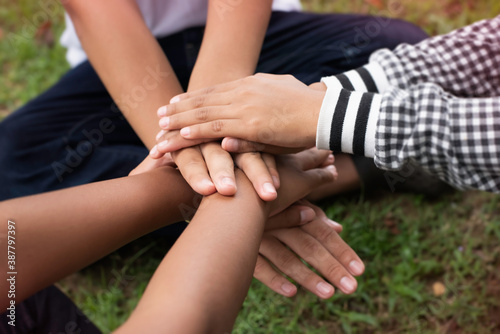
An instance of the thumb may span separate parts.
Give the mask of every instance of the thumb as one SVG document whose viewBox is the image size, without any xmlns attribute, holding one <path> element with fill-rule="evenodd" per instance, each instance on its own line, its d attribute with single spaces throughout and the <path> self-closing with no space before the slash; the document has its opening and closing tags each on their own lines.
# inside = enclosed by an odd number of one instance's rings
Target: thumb
<svg viewBox="0 0 500 334">
<path fill-rule="evenodd" d="M 316 218 L 316 214 L 315 210 L 310 207 L 302 205 L 293 205 L 279 213 L 269 218 L 264 229 L 269 230 L 295 227 L 303 225 L 315 219 Z"/>
<path fill-rule="evenodd" d="M 319 186 L 327 184 L 333 182 L 337 179 L 338 175 L 336 167 L 333 165 L 322 168 L 317 168 L 305 171 L 304 174 L 309 185 L 309 189 L 314 189 Z"/>
</svg>

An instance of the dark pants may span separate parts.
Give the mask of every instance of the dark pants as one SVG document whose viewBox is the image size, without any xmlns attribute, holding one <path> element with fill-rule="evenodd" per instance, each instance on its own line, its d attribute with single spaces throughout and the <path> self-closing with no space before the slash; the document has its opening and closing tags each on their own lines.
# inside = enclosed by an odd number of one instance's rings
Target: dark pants
<svg viewBox="0 0 500 334">
<path fill-rule="evenodd" d="M 148 152 L 117 108 L 89 62 L 85 62 L 70 71 L 50 89 L 15 112 L 0 123 L 0 200 L 40 193 L 82 184 L 124 176 L 145 158 Z M 365 64 L 373 51 L 380 48 L 392 48 L 401 43 L 415 43 L 427 37 L 424 32 L 411 24 L 401 21 L 354 15 L 329 15 L 275 12 L 272 16 L 257 68 L 258 72 L 281 74 L 291 74 L 307 84 L 317 81 L 323 76 L 333 75 Z M 203 35 L 203 28 L 192 28 L 158 40 L 185 89 L 194 65 Z"/>
<path fill-rule="evenodd" d="M 115 108 L 112 100 L 90 64 L 85 62 L 67 73 L 59 82 L 46 92 L 12 114 L 0 124 L 0 200 L 49 191 L 92 182 L 124 176 L 145 158 L 148 152 L 119 111 Z M 427 35 L 420 29 L 406 22 L 356 15 L 329 15 L 275 12 L 272 16 L 257 68 L 258 73 L 291 74 L 307 84 L 318 81 L 323 76 L 333 75 L 365 64 L 373 51 L 382 48 L 392 48 L 401 43 L 417 43 Z M 50 287 L 28 300 L 31 306 L 20 305 L 17 319 L 49 319 L 44 323 L 30 320 L 22 333 L 66 332 L 65 326 L 69 323 L 81 324 L 81 316 L 78 311 L 51 312 L 58 309 L 77 310 L 71 301 L 62 295 L 57 294 Z M 203 28 L 192 28 L 158 40 L 185 89 L 196 59 L 203 35 Z"/>
</svg>

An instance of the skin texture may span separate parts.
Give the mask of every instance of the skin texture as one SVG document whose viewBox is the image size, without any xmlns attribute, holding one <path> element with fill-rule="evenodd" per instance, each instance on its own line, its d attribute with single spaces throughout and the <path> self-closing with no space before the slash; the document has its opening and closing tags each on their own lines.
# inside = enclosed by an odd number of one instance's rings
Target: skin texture
<svg viewBox="0 0 500 334">
<path fill-rule="evenodd" d="M 267 217 L 283 210 L 321 184 L 331 181 L 336 177 L 331 168 L 307 169 L 319 156 L 317 152 L 293 161 L 280 161 L 278 168 L 285 182 L 277 199 L 271 203 L 263 202 L 254 191 L 250 182 L 241 171 L 237 171 L 240 190 L 232 198 L 217 194 L 204 198 L 193 220 L 160 265 L 136 310 L 120 332 L 137 332 L 137 326 L 149 326 L 148 332 L 164 332 L 167 327 L 171 332 L 181 328 L 187 333 L 230 331 L 250 283 Z M 15 220 L 16 232 L 16 269 L 19 273 L 16 283 L 18 302 L 35 292 L 129 241 L 160 226 L 163 215 L 175 221 L 181 218 L 179 207 L 190 202 L 193 193 L 182 191 L 188 186 L 172 167 L 162 167 L 136 175 L 7 201 L 0 203 L 1 220 Z M 4 225 L 0 235 L 5 246 L 8 225 Z M 2 306 L 8 305 L 7 297 L 2 297 Z M 178 289 L 189 281 L 189 289 Z M 6 283 L 2 282 L 1 289 L 7 289 Z M 29 205 L 32 210 L 22 210 Z"/>
<path fill-rule="evenodd" d="M 37 291 L 78 270 L 131 241 L 158 228 L 184 219 L 182 208 L 187 206 L 195 211 L 198 199 L 175 168 L 156 166 L 152 171 L 143 166 L 135 171 L 133 176 L 89 184 L 48 193 L 0 202 L 0 220 L 6 222 L 11 219 L 16 224 L 16 269 L 19 274 L 16 280 L 16 302 L 20 302 Z M 322 165 L 325 155 L 318 152 L 306 152 L 297 157 L 289 157 L 289 161 L 281 161 L 277 167 L 287 182 L 281 191 L 286 195 L 273 202 L 272 216 L 266 224 L 267 229 L 288 229 L 295 226 L 301 226 L 315 219 L 317 209 L 305 202 L 288 208 L 296 200 L 305 196 L 320 185 L 333 181 L 336 173 L 332 168 L 311 169 Z M 359 258 L 346 244 L 342 249 L 331 249 L 331 257 L 340 259 L 346 250 L 354 260 Z M 0 229 L 0 245 L 7 245 L 8 225 L 3 223 Z M 261 280 L 270 286 L 270 279 L 279 273 L 271 268 L 262 274 Z M 288 273 L 303 272 L 304 263 L 293 264 L 287 269 Z M 290 241 L 290 248 L 301 249 L 300 239 Z M 0 306 L 5 307 L 8 302 L 6 294 L 0 297 Z M 314 255 L 306 247 L 300 253 L 307 257 Z M 1 269 L 7 273 L 7 261 L 1 261 Z M 1 281 L 0 289 L 7 291 L 7 281 Z M 251 208 L 241 211 L 251 216 Z M 340 227 L 336 225 L 328 228 L 340 231 Z M 347 269 L 349 263 L 345 260 L 342 265 Z M 313 276 L 309 279 L 319 279 Z"/>
<path fill-rule="evenodd" d="M 271 13 L 271 0 L 244 1 L 235 2 L 229 7 L 222 7 L 219 1 L 213 0 L 209 2 L 205 33 L 197 61 L 190 79 L 188 91 L 196 90 L 208 86 L 233 80 L 253 74 L 257 64 L 258 58 Z M 207 185 L 201 194 L 207 195 L 216 190 L 209 187 L 205 180 L 212 179 L 218 192 L 225 195 L 234 195 L 236 188 L 234 180 L 232 157 L 216 143 L 208 143 L 171 153 L 174 159 L 178 164 L 191 164 L 198 170 L 193 174 L 195 178 L 201 180 L 193 183 L 199 183 L 203 182 Z M 247 173 L 253 169 L 261 170 L 257 180 L 248 174 L 261 198 L 265 200 L 272 200 L 276 198 L 276 189 L 270 172 L 262 169 L 263 163 L 259 155 L 246 159 L 254 162 L 243 170 Z M 150 157 L 157 158 L 155 154 L 159 148 L 155 146 Z M 200 159 L 202 154 L 205 159 Z"/>
<path fill-rule="evenodd" d="M 351 281 L 351 288 L 345 288 L 339 283 L 345 275 L 350 279 L 363 273 L 364 267 L 361 261 L 352 256 L 355 252 L 348 250 L 350 256 L 344 258 L 340 257 L 339 249 L 350 249 L 343 241 L 337 242 L 332 240 L 339 240 L 329 231 L 334 230 L 336 234 L 341 232 L 341 226 L 327 218 L 321 210 L 310 203 L 301 201 L 297 206 L 293 206 L 274 220 L 279 227 L 279 221 L 283 221 L 282 226 L 292 227 L 278 234 L 273 232 L 269 222 L 265 225 L 269 227 L 262 241 L 254 276 L 276 292 L 284 296 L 290 297 L 296 294 L 297 290 L 295 286 L 286 279 L 283 274 L 293 278 L 296 282 L 321 298 L 330 298 L 334 292 L 334 288 L 329 282 L 338 287 L 345 293 L 352 293 L 355 289 L 356 283 Z M 297 170 L 301 170 L 330 165 L 335 162 L 333 155 L 311 149 L 289 157 L 282 156 L 279 160 L 286 163 Z M 318 254 L 322 254 L 321 261 L 315 261 L 321 265 L 324 278 L 309 270 L 301 261 L 297 261 L 295 253 L 302 258 L 314 258 Z M 312 190 L 308 197 L 320 195 L 327 189 L 333 189 L 331 182 L 319 186 Z M 316 214 L 305 220 L 300 221 L 300 213 L 295 210 L 302 210 L 306 208 L 314 210 Z M 147 165 L 142 164 L 132 173 L 143 172 L 150 169 Z M 173 163 L 168 158 L 164 157 L 155 162 L 163 161 L 167 165 Z M 351 261 L 359 261 L 355 268 L 351 268 Z M 323 289 L 317 288 L 320 282 L 324 283 Z M 289 245 L 295 252 L 293 252 L 283 245 Z M 345 274 L 340 277 L 338 273 L 339 269 Z M 305 243 L 309 247 L 302 247 Z M 338 245 L 346 245 L 339 248 Z M 341 160 L 340 164 L 345 167 Z M 303 225 L 307 222 L 312 224 Z"/>
<path fill-rule="evenodd" d="M 251 191 L 252 187 L 242 172 L 236 173 L 239 191 L 234 197 L 224 197 L 219 194 L 212 195 L 203 200 L 193 220 L 160 265 L 153 277 L 136 309 L 124 326 L 117 330 L 117 333 L 135 333 L 139 331 L 157 332 L 208 333 L 223 333 L 230 332 L 251 282 L 251 269 L 257 261 L 257 250 L 264 228 L 264 221 L 269 213 L 280 209 L 282 205 L 301 195 L 301 189 L 304 182 L 315 182 L 332 176 L 316 174 L 318 170 L 300 173 L 289 170 L 280 170 L 287 180 L 289 176 L 298 181 L 296 185 L 282 188 L 276 202 L 265 204 Z M 178 289 L 183 285 L 186 289 Z"/>
<path fill-rule="evenodd" d="M 233 137 L 258 144 L 243 143 L 230 138 L 226 138 L 222 143 L 224 148 L 231 152 L 242 151 L 265 151 L 273 153 L 287 153 L 291 150 L 298 150 L 314 146 L 319 113 L 325 92 L 317 86 L 308 87 L 291 76 L 258 74 L 240 80 L 180 95 L 172 100 L 176 102 L 158 109 L 158 113 L 161 118 L 158 125 L 166 131 L 156 136 L 159 142 L 156 156 L 202 141 L 227 137 Z"/>
<path fill-rule="evenodd" d="M 61 1 L 71 18 L 87 56 L 114 100 L 144 144 L 150 149 L 155 145 L 155 135 L 158 130 L 155 111 L 173 96 L 182 93 L 181 87 L 166 57 L 155 39 L 149 31 L 134 0 L 86 1 L 69 0 Z M 197 89 L 209 85 L 239 78 L 253 73 L 270 15 L 270 0 L 242 2 L 228 11 L 220 11 L 218 1 L 209 1 L 209 10 L 205 38 L 189 85 L 190 89 Z M 207 144 L 208 148 L 203 146 L 177 152 L 172 157 L 183 175 L 195 191 L 203 195 L 208 195 L 218 191 L 225 195 L 234 195 L 236 189 L 231 156 L 212 144 Z M 263 193 L 264 184 L 259 184 L 257 191 L 265 201 L 275 199 L 275 194 Z M 270 173 L 266 172 L 266 181 L 272 180 Z"/>
</svg>

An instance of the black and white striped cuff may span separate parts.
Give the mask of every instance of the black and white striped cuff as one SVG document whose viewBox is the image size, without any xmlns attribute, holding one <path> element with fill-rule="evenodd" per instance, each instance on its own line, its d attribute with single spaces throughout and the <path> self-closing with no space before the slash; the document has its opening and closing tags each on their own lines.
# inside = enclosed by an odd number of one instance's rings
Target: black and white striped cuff
<svg viewBox="0 0 500 334">
<path fill-rule="evenodd" d="M 383 93 L 388 88 L 389 84 L 387 77 L 381 65 L 376 62 L 373 62 L 363 67 L 356 69 L 334 76 L 322 78 L 322 82 L 331 81 L 337 82 L 345 89 L 349 91 Z"/>
<path fill-rule="evenodd" d="M 363 67 L 334 76 L 325 77 L 320 80 L 328 87 L 325 95 L 319 116 L 317 130 L 316 146 L 320 149 L 330 149 L 335 152 L 341 152 L 373 157 L 375 152 L 375 134 L 382 96 L 374 93 L 382 93 L 390 86 L 382 66 L 375 61 Z"/>
<path fill-rule="evenodd" d="M 329 149 L 336 153 L 341 152 L 370 157 L 374 157 L 375 153 L 375 140 L 377 123 L 381 104 L 381 95 L 372 93 L 352 92 L 341 87 L 337 84 L 330 85 L 326 84 L 328 88 L 324 98 L 319 117 L 317 131 L 316 145 L 318 149 Z"/>
</svg>

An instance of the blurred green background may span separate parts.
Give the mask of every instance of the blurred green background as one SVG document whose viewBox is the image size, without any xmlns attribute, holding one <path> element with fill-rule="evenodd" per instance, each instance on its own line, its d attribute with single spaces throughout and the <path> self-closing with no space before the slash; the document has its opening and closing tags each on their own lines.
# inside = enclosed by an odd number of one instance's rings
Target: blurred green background
<svg viewBox="0 0 500 334">
<path fill-rule="evenodd" d="M 415 195 L 389 194 L 382 198 L 370 198 L 363 194 L 331 199 L 320 203 L 330 217 L 344 224 L 343 237 L 358 253 L 367 265 L 366 273 L 360 277 L 358 291 L 349 297 L 338 292 L 331 300 L 323 301 L 301 289 L 296 297 L 289 299 L 276 295 L 258 282 L 254 281 L 235 325 L 234 333 L 500 333 L 500 197 L 478 192 L 458 192 L 430 201 Z M 42 6 L 54 1 L 0 0 L 0 119 L 52 85 L 68 68 L 64 58 L 64 51 L 57 43 L 64 26 L 63 11 L 58 5 L 43 11 Z M 167 249 L 167 241 L 145 237 L 89 267 L 63 280 L 58 284 L 104 332 L 109 332 L 123 322 L 136 304 L 150 277 Z M 500 14 L 500 2 L 496 0 L 431 0 L 409 1 L 365 0 L 303 0 L 304 9 L 321 12 L 338 12 L 386 15 L 406 19 L 422 27 L 430 34 L 440 34 L 475 21 Z"/>
</svg>

